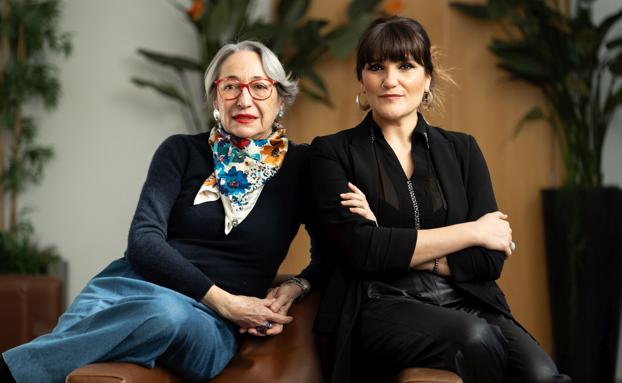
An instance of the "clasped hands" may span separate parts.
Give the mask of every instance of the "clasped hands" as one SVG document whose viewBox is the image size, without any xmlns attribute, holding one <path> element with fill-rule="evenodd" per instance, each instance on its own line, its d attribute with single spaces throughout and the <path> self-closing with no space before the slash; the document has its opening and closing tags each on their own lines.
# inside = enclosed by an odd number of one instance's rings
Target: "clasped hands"
<svg viewBox="0 0 622 383">
<path fill-rule="evenodd" d="M 270 289 L 266 297 L 260 300 L 263 307 L 262 311 L 266 312 L 266 319 L 259 325 L 244 327 L 240 326 L 240 333 L 248 333 L 255 336 L 278 335 L 283 331 L 285 325 L 292 321 L 294 317 L 286 316 L 292 304 L 301 293 L 301 289 L 296 285 L 292 283 L 284 283 L 279 286 Z M 265 326 L 266 322 L 270 322 L 270 327 Z M 268 311 L 263 310 L 268 308 Z"/>
<path fill-rule="evenodd" d="M 240 327 L 240 333 L 248 333 L 255 336 L 276 335 L 283 331 L 283 326 L 293 321 L 293 317 L 286 315 L 293 302 L 301 293 L 301 289 L 297 285 L 290 283 L 285 283 L 270 290 L 264 299 L 241 295 L 234 295 L 216 286 L 211 287 L 202 301 L 207 305 L 217 311 L 221 316 Z M 270 327 L 266 326 L 269 321 Z"/>
</svg>

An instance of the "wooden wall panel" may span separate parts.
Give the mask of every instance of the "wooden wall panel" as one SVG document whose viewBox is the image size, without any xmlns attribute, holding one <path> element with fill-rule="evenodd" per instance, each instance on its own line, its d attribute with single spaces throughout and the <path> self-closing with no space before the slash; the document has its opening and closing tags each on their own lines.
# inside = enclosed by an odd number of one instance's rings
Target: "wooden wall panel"
<svg viewBox="0 0 622 383">
<path fill-rule="evenodd" d="M 544 187 L 552 186 L 558 173 L 552 133 L 544 124 L 528 125 L 517 137 L 513 138 L 514 127 L 521 116 L 533 106 L 542 102 L 538 92 L 521 83 L 512 83 L 505 78 L 503 73 L 495 68 L 495 58 L 485 49 L 491 37 L 502 32 L 493 26 L 469 19 L 450 8 L 447 1 L 413 0 L 405 2 L 401 14 L 419 20 L 429 32 L 432 42 L 443 51 L 442 65 L 451 69 L 451 73 L 458 86 L 446 89 L 445 108 L 441 113 L 427 113 L 428 120 L 433 124 L 452 130 L 462 131 L 475 136 L 488 162 L 499 208 L 509 214 L 518 251 L 506 262 L 503 275 L 499 282 L 505 293 L 516 317 L 539 341 L 549 352 L 551 347 L 550 319 L 540 200 L 539 191 Z M 329 108 L 300 97 L 284 120 L 290 136 L 297 142 L 309 142 L 316 136 L 330 133 L 354 126 L 363 116 L 354 103 L 355 94 L 360 90 L 354 71 L 354 58 L 349 58 L 341 61 L 331 60 L 321 64 L 318 71 L 328 84 L 335 107 Z M 290 254 L 281 268 L 281 272 L 297 272 L 308 262 L 309 239 L 301 230 L 291 249 Z M 314 0 L 310 14 L 333 21 L 345 14 L 346 1 Z"/>
</svg>

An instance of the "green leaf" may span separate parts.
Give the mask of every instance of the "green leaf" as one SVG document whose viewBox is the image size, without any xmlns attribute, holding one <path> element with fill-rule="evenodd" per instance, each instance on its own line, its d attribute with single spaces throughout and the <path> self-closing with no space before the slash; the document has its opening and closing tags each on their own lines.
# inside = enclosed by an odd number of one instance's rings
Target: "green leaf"
<svg viewBox="0 0 622 383">
<path fill-rule="evenodd" d="M 532 55 L 532 46 L 524 41 L 519 40 L 517 41 L 507 41 L 498 39 L 493 37 L 488 47 L 491 52 L 497 55 L 507 53 L 511 53 L 520 54 L 525 56 Z"/>
<path fill-rule="evenodd" d="M 270 47 L 277 56 L 281 56 L 285 49 L 286 44 L 291 38 L 295 24 L 304 14 L 308 8 L 309 0 L 299 0 L 295 1 L 289 0 L 281 0 L 278 5 L 278 13 L 279 21 L 277 25 L 278 31 L 274 34 L 274 38 L 271 42 Z"/>
<path fill-rule="evenodd" d="M 604 109 L 605 113 L 612 113 L 616 108 L 622 104 L 622 88 L 620 88 L 614 93 L 609 97 L 607 98 Z"/>
<path fill-rule="evenodd" d="M 600 43 L 599 38 L 597 31 L 591 28 L 583 28 L 575 35 L 574 41 L 577 52 L 580 56 L 585 57 L 591 58 L 595 57 L 600 47 Z"/>
<path fill-rule="evenodd" d="M 606 36 L 612 26 L 614 26 L 622 17 L 622 7 L 620 10 L 613 14 L 612 14 L 604 19 L 597 27 L 598 32 L 601 37 L 601 41 Z"/>
<path fill-rule="evenodd" d="M 163 54 L 148 50 L 140 48 L 137 52 L 149 60 L 158 64 L 174 68 L 174 69 L 179 71 L 186 70 L 191 70 L 201 72 L 203 71 L 201 64 L 190 58 L 174 55 L 169 55 Z"/>
<path fill-rule="evenodd" d="M 206 10 L 205 23 L 204 28 L 206 29 L 207 37 L 210 39 L 224 43 L 227 37 L 222 36 L 229 26 L 230 24 L 230 17 L 231 13 L 229 7 L 229 0 L 222 0 L 215 2 L 211 2 L 212 5 Z"/>
<path fill-rule="evenodd" d="M 306 23 L 294 30 L 290 43 L 287 48 L 288 53 L 287 64 L 288 68 L 299 72 L 306 70 L 314 65 L 317 61 L 328 49 L 325 38 L 321 35 L 320 31 L 328 22 L 324 20 L 308 20 Z"/>
<path fill-rule="evenodd" d="M 244 28 L 239 34 L 239 39 L 242 40 L 249 40 L 247 39 L 262 41 L 268 45 L 270 45 L 269 42 L 279 33 L 280 29 L 279 27 L 273 24 L 269 24 L 261 22 L 256 22 Z"/>
<path fill-rule="evenodd" d="M 466 15 L 477 19 L 484 20 L 489 20 L 493 18 L 490 14 L 487 7 L 482 5 L 469 4 L 460 2 L 455 2 L 450 2 L 450 6 L 462 13 Z"/>
<path fill-rule="evenodd" d="M 310 69 L 302 73 L 304 77 L 309 79 L 322 93 L 327 95 L 328 94 L 328 90 L 323 80 L 313 69 Z"/>
<path fill-rule="evenodd" d="M 564 82 L 567 88 L 573 93 L 584 97 L 590 95 L 591 84 L 587 84 L 579 78 L 576 72 L 569 72 L 564 79 Z"/>
<path fill-rule="evenodd" d="M 509 15 L 515 6 L 510 2 L 506 0 L 489 0 L 487 6 L 487 13 L 491 18 L 496 19 L 500 19 L 505 17 Z"/>
<path fill-rule="evenodd" d="M 247 24 L 251 23 L 249 16 L 249 10 L 250 0 L 238 0 L 234 1 L 230 1 L 229 4 L 230 19 L 229 22 L 230 23 L 228 37 L 229 41 L 243 41 L 238 37 L 243 31 Z"/>
<path fill-rule="evenodd" d="M 547 67 L 542 64 L 537 58 L 526 55 L 520 52 L 495 52 L 495 53 L 501 61 L 497 66 L 502 68 L 518 78 L 531 79 L 529 80 L 539 79 L 548 80 L 550 75 Z"/>
<path fill-rule="evenodd" d="M 547 118 L 544 113 L 540 107 L 537 106 L 532 108 L 529 112 L 524 115 L 518 123 L 514 130 L 513 135 L 513 139 L 516 138 L 524 126 L 525 124 L 539 120 L 545 119 Z"/>
<path fill-rule="evenodd" d="M 28 144 L 34 141 L 34 140 L 37 135 L 37 127 L 34 120 L 29 117 L 22 117 L 21 121 L 22 127 L 22 133 L 21 138 L 22 144 Z"/>
<path fill-rule="evenodd" d="M 371 14 L 363 14 L 349 23 L 330 32 L 327 36 L 327 42 L 330 52 L 337 58 L 343 58 L 353 52 L 360 36 L 376 17 Z"/>
<path fill-rule="evenodd" d="M 355 19 L 365 13 L 369 13 L 374 11 L 374 10 L 382 0 L 353 0 L 348 7 L 348 15 L 351 19 Z"/>
<path fill-rule="evenodd" d="M 622 53 L 619 53 L 608 65 L 609 69 L 612 73 L 613 74 L 618 76 L 622 76 Z"/>
<path fill-rule="evenodd" d="M 149 80 L 133 77 L 131 78 L 131 82 L 140 87 L 145 87 L 150 88 L 156 91 L 162 95 L 166 97 L 174 100 L 184 105 L 188 105 L 188 101 L 180 94 L 175 86 L 168 84 L 159 84 Z"/>
<path fill-rule="evenodd" d="M 606 47 L 609 49 L 612 49 L 618 47 L 622 47 L 622 37 L 620 37 L 615 39 L 614 39 L 606 43 Z"/>
<path fill-rule="evenodd" d="M 314 100 L 322 103 L 327 106 L 331 108 L 335 107 L 334 106 L 328 96 L 324 94 L 319 93 L 308 88 L 301 84 L 300 89 L 301 93 L 302 93 Z"/>
<path fill-rule="evenodd" d="M 310 0 L 281 0 L 278 5 L 277 10 L 278 17 L 281 24 L 288 25 L 292 25 L 296 23 L 306 13 Z"/>
<path fill-rule="evenodd" d="M 14 233 L 0 232 L 0 273 L 37 274 L 45 274 L 49 266 L 60 259 L 57 250 L 53 247 L 49 247 L 41 248 L 33 238 L 34 230 L 31 222 L 24 218 L 25 213 L 24 208 L 20 213 L 20 217 Z"/>
<path fill-rule="evenodd" d="M 314 20 L 309 20 L 304 24 L 298 28 L 295 29 L 292 38 L 293 42 L 299 47 L 306 50 L 310 49 L 314 49 L 318 45 L 324 43 L 323 38 L 320 32 L 328 23 L 328 21 L 321 19 L 312 19 Z"/>
</svg>

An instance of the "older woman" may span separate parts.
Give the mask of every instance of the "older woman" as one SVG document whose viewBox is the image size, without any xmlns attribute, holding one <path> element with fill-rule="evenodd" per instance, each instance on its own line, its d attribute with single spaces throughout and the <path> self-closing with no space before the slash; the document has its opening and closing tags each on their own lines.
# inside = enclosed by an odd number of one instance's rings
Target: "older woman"
<svg viewBox="0 0 622 383">
<path fill-rule="evenodd" d="M 428 35 L 417 21 L 400 16 L 376 20 L 363 34 L 358 43 L 356 71 L 362 89 L 356 100 L 362 110 L 371 110 L 359 125 L 331 136 L 317 138 L 312 145 L 312 176 L 315 201 L 324 233 L 335 246 L 338 265 L 329 283 L 315 327 L 317 332 L 327 334 L 332 341 L 332 354 L 325 365 L 331 382 L 347 383 L 357 373 L 356 381 L 385 381 L 402 369 L 409 367 L 427 367 L 451 370 L 460 375 L 466 383 L 538 382 L 569 382 L 568 377 L 559 374 L 552 360 L 512 316 L 504 295 L 495 282 L 499 278 L 506 258 L 515 248 L 507 216 L 498 211 L 486 163 L 474 137 L 430 126 L 418 111 L 433 104 L 438 73 L 433 63 Z"/>
<path fill-rule="evenodd" d="M 259 336 L 278 334 L 292 318 L 286 315 L 292 301 L 307 292 L 317 279 L 318 263 L 314 260 L 298 277 L 288 281 L 264 297 L 301 223 L 307 222 L 308 148 L 288 141 L 280 122 L 287 107 L 293 102 L 298 89 L 273 53 L 259 42 L 246 41 L 224 46 L 216 55 L 206 72 L 205 87 L 217 123 L 210 133 L 172 136 L 163 142 L 154 155 L 130 230 L 125 258 L 117 260 L 91 280 L 60 319 L 53 332 L 3 353 L 0 381 L 63 383 L 67 374 L 77 367 L 97 361 L 125 361 L 152 367 L 157 361 L 188 381 L 197 382 L 211 379 L 225 367 L 236 351 L 236 333 L 240 331 Z"/>
</svg>

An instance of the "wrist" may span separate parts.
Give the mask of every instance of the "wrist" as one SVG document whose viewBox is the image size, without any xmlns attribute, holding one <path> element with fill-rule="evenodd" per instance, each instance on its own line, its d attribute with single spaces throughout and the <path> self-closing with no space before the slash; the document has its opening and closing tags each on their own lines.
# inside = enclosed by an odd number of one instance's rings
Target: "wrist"
<svg viewBox="0 0 622 383">
<path fill-rule="evenodd" d="M 468 234 L 469 233 L 470 234 L 468 239 L 467 241 L 469 245 L 468 247 L 473 246 L 481 246 L 482 242 L 482 239 L 480 235 L 479 225 L 477 221 L 473 221 L 471 222 L 467 222 L 464 224 L 469 226 Z"/>
<path fill-rule="evenodd" d="M 231 294 L 219 287 L 214 284 L 207 292 L 202 299 L 202 303 L 203 303 L 221 315 L 226 316 L 227 309 L 228 305 L 231 300 Z"/>
<path fill-rule="evenodd" d="M 439 272 L 439 259 L 437 258 L 436 257 L 433 261 L 431 272 L 434 274 L 438 274 Z"/>
<path fill-rule="evenodd" d="M 283 282 L 283 285 L 294 285 L 299 288 L 300 293 L 296 299 L 295 300 L 297 301 L 303 298 L 307 295 L 310 290 L 310 286 L 311 287 L 309 283 L 306 279 L 297 277 L 293 277 Z"/>
<path fill-rule="evenodd" d="M 285 294 L 289 299 L 294 300 L 298 299 L 303 293 L 303 291 L 302 287 L 297 284 L 290 282 L 283 282 L 279 288 L 279 294 Z"/>
</svg>

